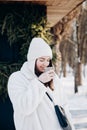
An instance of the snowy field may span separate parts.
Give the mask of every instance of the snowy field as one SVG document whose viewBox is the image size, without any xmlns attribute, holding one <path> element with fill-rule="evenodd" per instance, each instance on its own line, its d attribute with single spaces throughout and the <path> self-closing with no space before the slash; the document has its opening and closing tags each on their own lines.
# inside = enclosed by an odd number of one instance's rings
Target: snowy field
<svg viewBox="0 0 87 130">
<path fill-rule="evenodd" d="M 84 68 L 83 66 L 82 73 L 82 85 L 78 87 L 78 93 L 75 94 L 74 91 L 74 77 L 72 71 L 72 69 L 68 67 L 67 68 L 67 77 L 65 78 L 61 76 L 60 79 L 62 83 L 63 86 L 62 86 L 64 90 L 67 95 L 68 96 L 70 109 L 84 109 L 82 108 L 87 109 L 87 66 Z M 85 69 L 85 73 L 84 71 Z"/>
</svg>

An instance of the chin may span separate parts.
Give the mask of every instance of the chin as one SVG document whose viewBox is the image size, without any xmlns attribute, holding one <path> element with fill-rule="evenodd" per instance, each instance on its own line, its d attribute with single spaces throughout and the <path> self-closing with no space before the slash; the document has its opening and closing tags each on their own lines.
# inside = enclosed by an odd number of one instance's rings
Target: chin
<svg viewBox="0 0 87 130">
<path fill-rule="evenodd" d="M 40 72 L 45 72 L 45 69 L 41 69 Z"/>
</svg>

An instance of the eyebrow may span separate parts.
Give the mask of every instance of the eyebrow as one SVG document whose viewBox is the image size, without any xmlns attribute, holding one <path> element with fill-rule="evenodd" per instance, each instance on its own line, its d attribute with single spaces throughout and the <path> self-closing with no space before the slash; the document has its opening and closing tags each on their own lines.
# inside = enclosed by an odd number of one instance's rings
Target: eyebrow
<svg viewBox="0 0 87 130">
<path fill-rule="evenodd" d="M 45 58 L 43 57 L 38 58 L 41 59 L 45 60 Z M 50 60 L 50 58 L 47 58 L 47 60 Z"/>
<path fill-rule="evenodd" d="M 46 59 L 44 58 L 38 58 L 41 59 Z"/>
</svg>

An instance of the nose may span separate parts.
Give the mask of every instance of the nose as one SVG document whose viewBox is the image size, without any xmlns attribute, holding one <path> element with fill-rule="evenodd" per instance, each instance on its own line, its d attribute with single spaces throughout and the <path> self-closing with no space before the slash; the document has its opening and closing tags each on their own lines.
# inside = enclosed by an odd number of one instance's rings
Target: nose
<svg viewBox="0 0 87 130">
<path fill-rule="evenodd" d="M 50 64 L 46 61 L 43 63 L 44 67 L 46 67 Z"/>
</svg>

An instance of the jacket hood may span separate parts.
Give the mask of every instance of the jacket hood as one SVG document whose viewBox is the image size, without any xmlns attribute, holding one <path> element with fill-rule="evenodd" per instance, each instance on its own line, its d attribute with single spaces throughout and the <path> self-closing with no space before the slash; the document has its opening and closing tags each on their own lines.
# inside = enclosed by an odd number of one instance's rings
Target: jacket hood
<svg viewBox="0 0 87 130">
<path fill-rule="evenodd" d="M 28 50 L 27 59 L 27 63 L 28 67 L 26 68 L 30 69 L 27 71 L 31 71 L 29 72 L 35 75 L 34 68 L 35 70 L 35 62 L 37 58 L 45 56 L 49 56 L 51 60 L 52 58 L 52 51 L 49 45 L 41 38 L 33 38 L 30 44 L 30 46 Z M 25 69 L 24 64 L 22 69 L 24 73 L 24 67 Z"/>
</svg>

